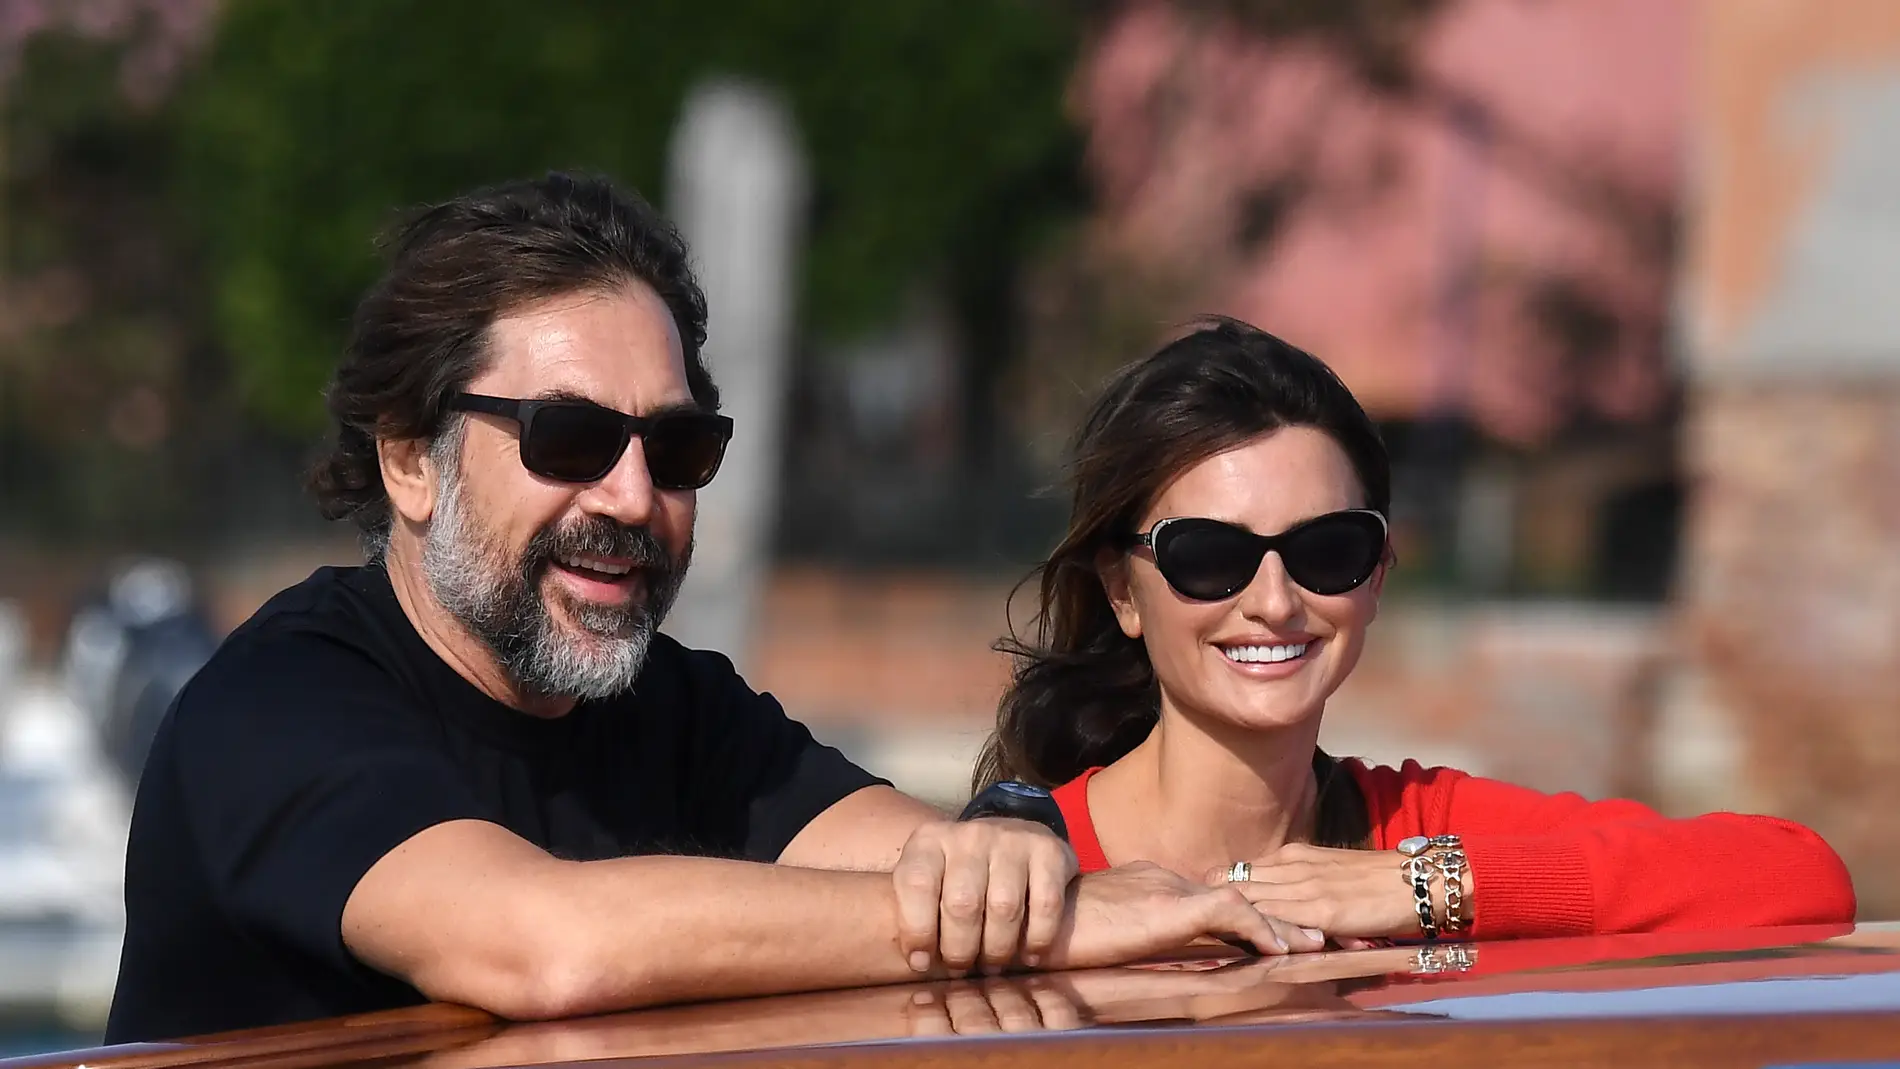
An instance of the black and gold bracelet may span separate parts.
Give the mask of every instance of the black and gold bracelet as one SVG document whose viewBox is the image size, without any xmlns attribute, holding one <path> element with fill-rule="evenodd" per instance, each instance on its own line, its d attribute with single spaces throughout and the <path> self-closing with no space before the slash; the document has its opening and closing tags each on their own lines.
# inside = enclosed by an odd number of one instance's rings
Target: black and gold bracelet
<svg viewBox="0 0 1900 1069">
<path fill-rule="evenodd" d="M 1448 901 L 1448 918 L 1445 928 L 1455 932 L 1463 930 L 1462 864 L 1461 840 L 1454 835 L 1408 837 L 1397 845 L 1398 852 L 1406 859 L 1401 868 L 1401 876 L 1413 891 L 1421 932 L 1426 940 L 1437 940 L 1440 930 L 1431 890 L 1431 878 L 1434 873 L 1444 873 L 1446 863 L 1442 856 L 1434 857 L 1435 852 L 1443 850 L 1457 851 L 1456 860 L 1460 877 L 1455 900 Z M 1448 900 L 1453 893 L 1448 882 Z"/>
</svg>

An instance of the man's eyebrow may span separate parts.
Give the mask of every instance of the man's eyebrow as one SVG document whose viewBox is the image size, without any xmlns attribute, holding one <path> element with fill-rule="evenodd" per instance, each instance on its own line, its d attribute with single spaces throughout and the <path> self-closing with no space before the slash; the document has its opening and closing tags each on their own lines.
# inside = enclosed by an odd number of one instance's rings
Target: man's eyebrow
<svg viewBox="0 0 1900 1069">
<path fill-rule="evenodd" d="M 541 390 L 532 395 L 532 400 L 574 402 L 597 405 L 601 403 L 581 392 L 570 388 L 556 387 Z"/>
<path fill-rule="evenodd" d="M 695 401 L 686 400 L 663 403 L 640 413 L 643 417 L 650 418 L 662 416 L 689 414 L 705 414 L 709 411 Z"/>
<path fill-rule="evenodd" d="M 539 391 L 533 395 L 533 400 L 583 403 L 619 411 L 615 408 L 572 388 L 555 387 Z M 682 414 L 698 414 L 707 411 L 691 399 L 664 403 L 637 414 L 645 417 Z"/>
</svg>

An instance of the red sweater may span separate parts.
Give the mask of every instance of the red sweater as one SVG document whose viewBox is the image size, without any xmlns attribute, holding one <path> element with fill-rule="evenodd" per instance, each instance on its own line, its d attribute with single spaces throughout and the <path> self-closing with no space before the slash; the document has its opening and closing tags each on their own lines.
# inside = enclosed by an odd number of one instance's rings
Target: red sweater
<svg viewBox="0 0 1900 1069">
<path fill-rule="evenodd" d="M 1857 904 L 1848 871 L 1835 853 L 1814 831 L 1773 817 L 1718 813 L 1687 819 L 1669 819 L 1638 803 L 1622 800 L 1591 802 L 1572 792 L 1553 795 L 1444 768 L 1425 768 L 1410 759 L 1399 769 L 1343 760 L 1363 793 L 1371 822 L 1374 849 L 1388 850 L 1410 835 L 1458 834 L 1462 839 L 1472 880 L 1473 938 L 1546 937 L 1850 922 Z M 1082 872 L 1109 868 L 1088 809 L 1087 788 L 1095 768 L 1055 790 Z"/>
</svg>

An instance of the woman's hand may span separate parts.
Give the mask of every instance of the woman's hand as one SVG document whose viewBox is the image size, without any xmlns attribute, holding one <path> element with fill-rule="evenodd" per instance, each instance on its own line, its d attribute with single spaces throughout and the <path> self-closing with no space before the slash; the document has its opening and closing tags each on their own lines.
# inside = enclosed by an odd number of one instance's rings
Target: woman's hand
<svg viewBox="0 0 1900 1069">
<path fill-rule="evenodd" d="M 1384 938 L 1415 938 L 1421 935 L 1413 891 L 1401 876 L 1401 859 L 1393 852 L 1319 847 L 1290 843 L 1264 858 L 1251 860 L 1251 880 L 1230 884 L 1263 912 L 1304 927 L 1318 929 L 1348 949 L 1366 946 L 1368 941 Z M 1227 884 L 1226 868 L 1207 874 L 1210 884 Z"/>
<path fill-rule="evenodd" d="M 914 970 L 924 973 L 936 961 L 959 976 L 981 964 L 987 971 L 999 971 L 1017 961 L 1034 967 L 1048 952 L 1064 922 L 1069 885 L 1079 871 L 1073 850 L 1049 830 L 1033 822 L 1004 818 L 986 818 L 963 822 L 935 821 L 919 826 L 906 843 L 893 872 L 898 905 L 900 946 Z"/>
<path fill-rule="evenodd" d="M 1074 885 L 1072 913 L 1046 964 L 1055 969 L 1074 969 L 1116 965 L 1182 949 L 1213 939 L 1233 945 L 1247 943 L 1264 956 L 1323 950 L 1324 933 L 1301 927 L 1252 904 L 1237 887 L 1209 887 L 1148 862 L 1135 862 L 1081 877 Z"/>
</svg>

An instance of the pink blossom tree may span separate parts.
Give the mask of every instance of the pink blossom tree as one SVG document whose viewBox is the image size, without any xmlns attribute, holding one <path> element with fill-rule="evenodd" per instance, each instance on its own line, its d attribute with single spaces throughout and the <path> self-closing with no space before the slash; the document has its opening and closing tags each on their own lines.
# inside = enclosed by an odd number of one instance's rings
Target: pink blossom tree
<svg viewBox="0 0 1900 1069">
<path fill-rule="evenodd" d="M 1211 311 L 1245 318 L 1327 358 L 1378 416 L 1467 418 L 1495 439 L 1534 446 L 1583 421 L 1643 421 L 1657 416 L 1670 391 L 1663 335 L 1690 54 L 1685 0 L 1176 0 L 1099 4 L 1097 30 L 1071 85 L 1071 108 L 1087 135 L 1087 166 L 1099 210 L 1032 290 L 1038 359 L 1025 369 L 1032 419 L 1046 419 L 1095 371 L 1076 362 L 1124 360 L 1191 315 Z"/>
</svg>

